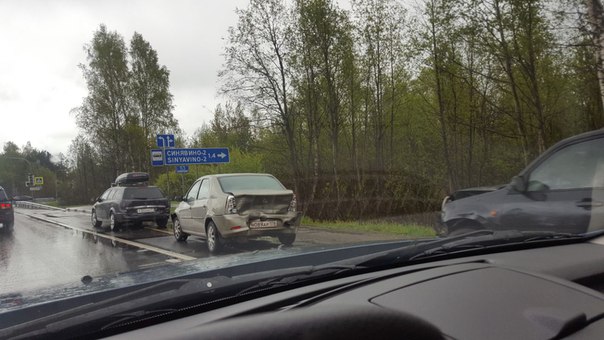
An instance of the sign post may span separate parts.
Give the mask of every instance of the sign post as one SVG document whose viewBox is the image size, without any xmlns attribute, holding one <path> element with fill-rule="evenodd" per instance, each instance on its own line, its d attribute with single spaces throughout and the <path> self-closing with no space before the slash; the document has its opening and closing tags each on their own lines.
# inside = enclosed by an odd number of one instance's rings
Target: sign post
<svg viewBox="0 0 604 340">
<path fill-rule="evenodd" d="M 175 139 L 173 134 L 158 134 L 156 137 L 156 143 L 158 147 L 162 148 L 162 157 L 165 152 L 167 148 L 175 148 Z M 168 195 L 170 195 L 170 177 L 169 168 L 165 167 L 167 179 L 167 187 Z M 152 151 L 152 165 L 154 166 L 163 165 L 167 165 L 163 158 L 160 165 L 159 157 L 156 156 L 158 160 L 156 161 L 153 160 L 153 149 Z"/>
<path fill-rule="evenodd" d="M 166 173 L 168 181 L 168 196 L 170 189 L 170 173 L 167 167 L 172 165 L 176 166 L 175 172 L 181 174 L 181 183 L 183 193 L 184 191 L 184 174 L 189 172 L 189 165 L 196 164 L 222 164 L 230 162 L 230 153 L 228 147 L 198 148 L 175 148 L 174 139 L 174 135 L 157 135 L 157 146 L 162 149 L 151 149 L 151 160 L 152 166 L 162 166 L 166 167 Z M 196 166 L 196 172 L 198 170 Z"/>
<path fill-rule="evenodd" d="M 177 165 L 175 171 L 176 173 L 180 173 L 181 175 L 181 193 L 185 194 L 184 193 L 185 188 L 184 183 L 184 174 L 188 173 L 189 171 L 189 166 L 187 165 Z"/>
</svg>

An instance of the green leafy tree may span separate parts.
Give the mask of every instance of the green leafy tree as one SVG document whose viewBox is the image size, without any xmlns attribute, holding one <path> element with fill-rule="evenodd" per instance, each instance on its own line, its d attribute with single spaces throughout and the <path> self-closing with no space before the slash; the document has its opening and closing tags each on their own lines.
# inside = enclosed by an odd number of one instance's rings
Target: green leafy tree
<svg viewBox="0 0 604 340">
<path fill-rule="evenodd" d="M 170 89 L 169 71 L 166 66 L 160 66 L 157 53 L 145 39 L 140 34 L 135 32 L 130 42 L 130 88 L 129 94 L 134 112 L 130 122 L 129 132 L 138 135 L 132 144 L 133 151 L 137 157 L 135 161 L 137 168 L 145 171 L 149 171 L 148 155 L 155 142 L 155 135 L 162 133 L 178 133 L 178 123 L 172 114 L 173 106 L 172 102 L 173 98 Z"/>
<path fill-rule="evenodd" d="M 88 89 L 88 94 L 80 107 L 76 109 L 77 125 L 86 133 L 97 148 L 101 157 L 111 163 L 111 172 L 114 176 L 132 167 L 132 155 L 128 151 L 128 136 L 125 132 L 125 127 L 132 114 L 132 107 L 128 92 L 131 76 L 127 60 L 128 56 L 126 46 L 122 36 L 115 32 L 108 31 L 105 25 L 101 25 L 99 30 L 95 32 L 92 41 L 84 47 L 87 55 L 87 64 L 80 64 Z"/>
<path fill-rule="evenodd" d="M 236 26 L 230 28 L 225 53 L 225 64 L 223 69 L 219 74 L 223 82 L 221 92 L 232 97 L 238 101 L 249 104 L 262 111 L 266 118 L 270 119 L 274 125 L 280 128 L 285 139 L 288 154 L 290 174 L 296 179 L 301 178 L 298 145 L 296 138 L 297 118 L 295 112 L 291 110 L 291 56 L 292 48 L 291 44 L 292 32 L 290 14 L 285 2 L 281 0 L 251 0 L 248 8 L 237 10 L 238 22 Z M 299 189 L 297 183 L 294 189 Z"/>
</svg>

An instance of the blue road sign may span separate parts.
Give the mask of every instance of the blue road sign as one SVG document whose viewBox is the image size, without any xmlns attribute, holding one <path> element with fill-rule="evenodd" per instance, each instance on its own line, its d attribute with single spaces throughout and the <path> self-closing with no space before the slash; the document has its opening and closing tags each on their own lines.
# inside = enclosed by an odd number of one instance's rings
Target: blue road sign
<svg viewBox="0 0 604 340">
<path fill-rule="evenodd" d="M 164 160 L 166 165 L 204 164 L 230 163 L 229 148 L 201 148 L 187 149 L 181 148 L 183 149 L 166 149 L 164 155 Z"/>
<path fill-rule="evenodd" d="M 189 172 L 189 166 L 187 165 L 180 165 L 176 166 L 175 172 L 178 173 L 185 174 Z"/>
<path fill-rule="evenodd" d="M 174 135 L 170 134 L 158 134 L 156 138 L 157 145 L 158 147 L 167 148 L 171 148 L 175 147 L 175 140 Z"/>
<path fill-rule="evenodd" d="M 163 166 L 164 164 L 163 159 L 163 153 L 161 149 L 152 149 L 151 152 L 151 160 L 152 166 Z"/>
</svg>

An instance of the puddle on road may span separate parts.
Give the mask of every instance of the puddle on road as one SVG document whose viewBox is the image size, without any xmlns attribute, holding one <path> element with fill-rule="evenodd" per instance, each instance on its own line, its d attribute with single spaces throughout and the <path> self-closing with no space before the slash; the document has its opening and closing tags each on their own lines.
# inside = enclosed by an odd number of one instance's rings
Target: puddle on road
<svg viewBox="0 0 604 340">
<path fill-rule="evenodd" d="M 225 244 L 219 255 L 210 255 L 205 240 L 191 235 L 188 242 L 177 242 L 168 230 L 163 231 L 150 229 L 152 223 L 145 223 L 145 227 L 141 228 L 137 228 L 126 224 L 116 231 L 112 231 L 105 227 L 92 229 L 94 227 L 87 225 L 83 226 L 76 224 L 74 227 L 86 230 L 72 229 L 68 227 L 64 227 L 75 235 L 96 244 L 101 244 L 130 251 L 138 252 L 140 254 L 153 251 L 133 245 L 126 244 L 118 241 L 106 237 L 115 237 L 121 239 L 159 248 L 164 250 L 197 258 L 204 258 L 225 255 L 241 254 L 273 249 L 280 249 L 280 244 L 275 238 L 267 237 L 263 237 L 240 242 L 232 242 Z M 58 222 L 64 217 L 57 213 L 48 212 L 41 214 Z"/>
</svg>

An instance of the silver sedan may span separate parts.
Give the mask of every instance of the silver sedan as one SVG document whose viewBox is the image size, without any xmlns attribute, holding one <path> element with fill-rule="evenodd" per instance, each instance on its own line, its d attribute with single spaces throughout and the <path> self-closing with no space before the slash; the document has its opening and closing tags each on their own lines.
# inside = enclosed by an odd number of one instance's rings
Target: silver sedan
<svg viewBox="0 0 604 340">
<path fill-rule="evenodd" d="M 301 218 L 301 213 L 296 210 L 296 198 L 294 192 L 287 189 L 273 176 L 268 174 L 237 173 L 239 174 L 220 174 L 204 176 L 195 181 L 184 196 L 172 217 L 174 228 L 174 235 L 177 241 L 185 241 L 189 235 L 199 236 L 205 238 L 210 252 L 217 253 L 225 242 L 263 236 L 270 236 L 277 237 L 282 244 L 289 245 L 293 244 Z"/>
</svg>

